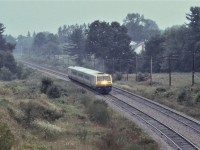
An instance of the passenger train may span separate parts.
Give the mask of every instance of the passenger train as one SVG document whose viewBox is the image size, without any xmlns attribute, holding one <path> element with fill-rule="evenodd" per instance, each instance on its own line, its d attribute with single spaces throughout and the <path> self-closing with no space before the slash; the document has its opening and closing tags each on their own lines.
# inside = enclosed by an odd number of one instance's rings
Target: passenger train
<svg viewBox="0 0 200 150">
<path fill-rule="evenodd" d="M 112 79 L 111 75 L 107 74 L 94 70 L 81 67 L 75 66 L 71 66 L 69 67 L 68 68 L 68 77 L 71 79 L 81 83 L 89 87 L 102 94 L 108 94 L 112 89 Z"/>
</svg>

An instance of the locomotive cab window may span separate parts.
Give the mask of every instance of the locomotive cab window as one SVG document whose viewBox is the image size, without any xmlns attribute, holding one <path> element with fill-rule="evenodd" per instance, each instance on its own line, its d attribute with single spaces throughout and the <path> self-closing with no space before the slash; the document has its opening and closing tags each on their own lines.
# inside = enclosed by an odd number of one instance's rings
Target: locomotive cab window
<svg viewBox="0 0 200 150">
<path fill-rule="evenodd" d="M 97 79 L 97 81 L 102 81 L 106 80 L 107 81 L 111 81 L 110 76 L 98 76 Z"/>
</svg>

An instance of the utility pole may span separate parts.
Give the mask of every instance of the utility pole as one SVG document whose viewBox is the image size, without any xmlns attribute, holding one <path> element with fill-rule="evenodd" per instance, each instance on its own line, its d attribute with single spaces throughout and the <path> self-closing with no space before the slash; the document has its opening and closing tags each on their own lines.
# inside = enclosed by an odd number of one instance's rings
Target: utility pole
<svg viewBox="0 0 200 150">
<path fill-rule="evenodd" d="M 114 63 L 114 57 L 113 59 L 113 63 L 112 61 L 113 67 L 113 75 L 114 73 L 114 66 L 115 68 Z"/>
<path fill-rule="evenodd" d="M 68 68 L 70 64 L 69 63 L 69 55 L 68 58 Z"/>
<path fill-rule="evenodd" d="M 150 84 L 152 87 L 152 54 L 150 57 Z"/>
<path fill-rule="evenodd" d="M 192 54 L 193 59 L 192 70 L 192 85 L 194 85 L 194 80 L 195 66 L 195 51 L 193 49 L 193 56 Z"/>
<path fill-rule="evenodd" d="M 135 62 L 136 66 L 135 64 L 136 77 L 136 83 L 137 81 L 137 66 L 138 68 L 137 63 L 137 54 L 135 57 Z"/>
<path fill-rule="evenodd" d="M 21 58 L 22 56 L 22 45 L 21 47 Z"/>
<path fill-rule="evenodd" d="M 171 58 L 170 54 L 168 58 L 169 68 L 169 86 L 171 86 Z"/>
<path fill-rule="evenodd" d="M 105 59 L 103 59 L 103 72 L 105 72 Z"/>
<path fill-rule="evenodd" d="M 94 71 L 95 69 L 95 57 L 94 59 Z"/>
<path fill-rule="evenodd" d="M 119 59 L 120 67 L 120 75 L 122 73 L 121 68 L 121 59 Z"/>
</svg>

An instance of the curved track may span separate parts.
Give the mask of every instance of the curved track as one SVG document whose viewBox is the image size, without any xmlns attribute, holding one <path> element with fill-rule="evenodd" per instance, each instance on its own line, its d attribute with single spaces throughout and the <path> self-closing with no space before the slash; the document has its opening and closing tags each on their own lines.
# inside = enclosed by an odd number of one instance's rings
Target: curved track
<svg viewBox="0 0 200 150">
<path fill-rule="evenodd" d="M 183 124 L 189 128 L 190 128 L 196 132 L 200 134 L 200 124 L 197 122 L 193 120 L 192 120 L 188 117 L 182 115 L 178 113 L 173 110 L 170 110 L 170 109 L 159 104 L 145 98 L 135 94 L 119 88 L 115 87 L 113 87 L 113 91 L 121 94 L 138 102 L 148 106 L 148 107 L 152 107 L 151 108 L 156 110 L 169 117 L 172 118 L 177 121 Z"/>
<path fill-rule="evenodd" d="M 181 149 L 187 150 L 194 149 L 198 149 L 197 147 L 184 137 L 182 136 L 172 129 L 161 123 L 157 120 L 144 113 L 131 105 L 121 100 L 115 96 L 111 95 L 106 95 L 105 97 L 118 107 L 124 110 L 131 115 L 137 116 L 138 118 L 142 120 L 148 124 L 155 130 L 160 133 L 160 135 L 164 136 L 167 140 L 169 142 L 177 149 Z M 165 107 L 159 104 L 137 95 L 124 90 L 116 87 L 113 87 L 113 91 L 118 93 L 145 105 L 154 109 L 169 117 L 170 117 L 178 121 L 199 133 L 200 133 L 200 124 L 196 121 L 193 120 Z M 45 68 L 35 64 L 30 63 L 23 61 L 21 61 L 21 62 L 38 70 L 48 72 L 57 76 L 59 76 L 66 79 L 68 78 L 67 74 L 55 71 L 55 70 Z"/>
<path fill-rule="evenodd" d="M 170 144 L 174 146 L 174 148 L 182 150 L 197 150 L 198 148 L 188 140 L 176 132 L 172 129 L 166 126 L 155 119 L 146 114 L 129 104 L 128 104 L 116 97 L 111 95 L 107 95 L 109 96 L 104 96 L 110 99 L 113 103 L 122 109 L 123 109 L 131 115 L 135 115 L 135 116 L 143 121 L 149 125 L 155 130 L 158 132 L 167 139 Z"/>
</svg>

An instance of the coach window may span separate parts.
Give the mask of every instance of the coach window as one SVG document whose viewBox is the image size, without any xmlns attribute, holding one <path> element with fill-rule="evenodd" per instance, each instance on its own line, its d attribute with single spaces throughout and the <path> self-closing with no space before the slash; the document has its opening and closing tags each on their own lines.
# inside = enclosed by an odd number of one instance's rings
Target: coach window
<svg viewBox="0 0 200 150">
<path fill-rule="evenodd" d="M 85 79 L 89 80 L 89 76 L 85 76 Z"/>
</svg>

